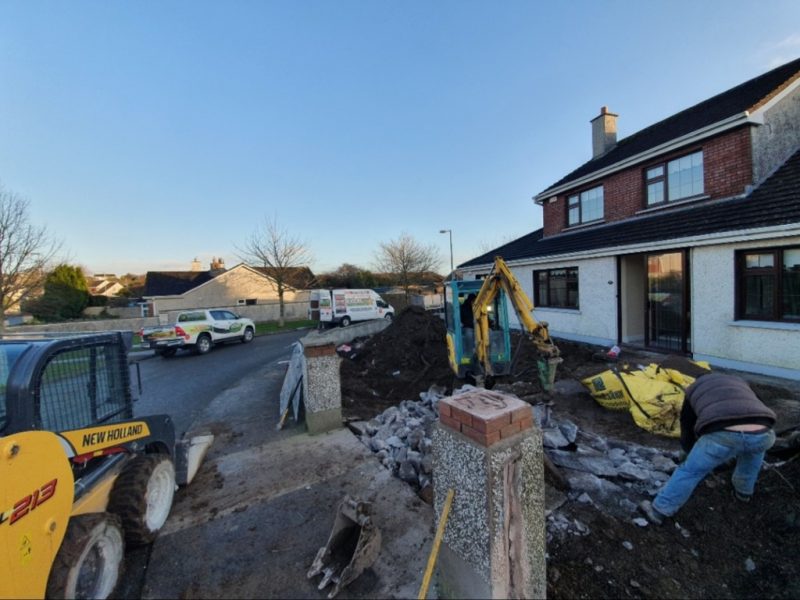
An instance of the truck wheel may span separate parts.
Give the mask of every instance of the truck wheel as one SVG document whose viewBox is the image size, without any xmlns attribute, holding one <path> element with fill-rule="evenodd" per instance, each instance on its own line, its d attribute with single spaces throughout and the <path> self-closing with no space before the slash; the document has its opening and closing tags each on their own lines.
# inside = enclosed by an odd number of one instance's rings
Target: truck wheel
<svg viewBox="0 0 800 600">
<path fill-rule="evenodd" d="M 351 321 L 350 317 L 346 316 L 344 316 L 341 320 L 341 325 L 342 327 L 346 327 L 350 325 Z"/>
<path fill-rule="evenodd" d="M 109 498 L 108 510 L 121 518 L 127 543 L 136 546 L 150 543 L 154 540 L 166 521 L 171 508 L 175 489 L 175 470 L 171 458 L 165 454 L 151 454 L 138 457 L 129 462 L 115 482 Z"/>
<path fill-rule="evenodd" d="M 175 356 L 177 352 L 177 348 L 167 348 L 165 349 L 157 351 L 159 355 L 164 358 L 170 358 Z"/>
<path fill-rule="evenodd" d="M 242 337 L 242 341 L 243 343 L 247 343 L 251 342 L 254 338 L 254 332 L 252 328 L 251 327 L 247 327 L 244 332 L 243 336 Z"/>
<path fill-rule="evenodd" d="M 387 313 L 384 317 L 385 320 L 389 322 L 392 322 L 393 318 L 393 314 L 391 313 Z"/>
<path fill-rule="evenodd" d="M 196 352 L 201 355 L 206 354 L 211 350 L 212 346 L 212 342 L 211 337 L 207 334 L 201 334 L 198 338 L 196 344 Z"/>
<path fill-rule="evenodd" d="M 110 597 L 118 581 L 124 554 L 124 543 L 121 523 L 117 516 L 107 513 L 94 513 L 75 516 L 70 519 L 63 542 L 57 554 L 49 578 L 46 591 L 47 598 L 93 598 L 104 599 Z"/>
</svg>

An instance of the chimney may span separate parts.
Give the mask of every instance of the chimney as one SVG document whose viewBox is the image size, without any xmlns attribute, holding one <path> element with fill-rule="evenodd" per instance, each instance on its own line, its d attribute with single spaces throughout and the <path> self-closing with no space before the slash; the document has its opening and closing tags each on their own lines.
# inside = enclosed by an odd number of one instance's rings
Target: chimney
<svg viewBox="0 0 800 600">
<path fill-rule="evenodd" d="M 212 257 L 209 272 L 213 278 L 225 271 L 225 267 L 224 260 L 221 258 Z"/>
<path fill-rule="evenodd" d="M 619 115 L 609 112 L 607 106 L 603 106 L 600 110 L 600 115 L 596 117 L 591 121 L 592 125 L 592 137 L 593 159 L 598 157 L 604 154 L 615 146 L 617 142 L 617 129 L 616 120 Z"/>
<path fill-rule="evenodd" d="M 201 264 L 199 260 L 195 257 L 192 262 L 191 265 L 191 272 L 197 272 L 201 271 Z"/>
</svg>

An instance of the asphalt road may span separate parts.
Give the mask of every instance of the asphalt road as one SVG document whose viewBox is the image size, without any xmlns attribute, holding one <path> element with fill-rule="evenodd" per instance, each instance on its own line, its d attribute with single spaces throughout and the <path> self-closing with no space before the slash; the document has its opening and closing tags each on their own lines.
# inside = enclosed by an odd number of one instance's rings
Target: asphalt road
<svg viewBox="0 0 800 600">
<path fill-rule="evenodd" d="M 190 352 L 181 352 L 169 359 L 153 356 L 151 352 L 135 353 L 132 359 L 139 363 L 142 382 L 142 394 L 138 393 L 135 370 L 132 370 L 134 397 L 139 397 L 134 406 L 135 416 L 168 414 L 172 417 L 178 437 L 192 428 L 192 424 L 207 410 L 214 400 L 247 379 L 263 371 L 265 367 L 290 358 L 293 343 L 309 332 L 304 330 L 258 337 L 250 344 L 234 343 L 218 346 L 206 355 L 200 356 Z M 114 595 L 122 600 L 137 600 L 141 598 L 142 588 L 153 545 L 126 549 L 125 563 L 121 579 Z M 277 397 L 282 379 L 278 377 L 268 382 L 259 382 L 267 385 L 264 393 Z"/>
<path fill-rule="evenodd" d="M 214 347 L 208 354 L 200 356 L 188 351 L 179 351 L 174 357 L 167 359 L 147 353 L 145 360 L 138 360 L 142 382 L 142 391 L 140 395 L 134 367 L 132 371 L 134 397 L 139 397 L 134 406 L 135 416 L 167 414 L 172 417 L 178 437 L 184 432 L 189 430 L 195 420 L 215 397 L 238 383 L 241 379 L 268 364 L 278 360 L 289 360 L 293 343 L 308 333 L 305 329 L 284 333 L 257 337 L 253 342 L 246 344 L 235 342 Z"/>
</svg>

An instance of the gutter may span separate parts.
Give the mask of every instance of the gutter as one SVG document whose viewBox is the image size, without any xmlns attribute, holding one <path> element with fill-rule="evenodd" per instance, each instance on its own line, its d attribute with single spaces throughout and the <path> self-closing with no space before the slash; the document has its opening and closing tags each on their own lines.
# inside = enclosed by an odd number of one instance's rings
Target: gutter
<svg viewBox="0 0 800 600">
<path fill-rule="evenodd" d="M 755 117 L 748 110 L 738 114 L 675 139 L 623 160 L 603 169 L 594 172 L 556 187 L 550 188 L 533 197 L 532 200 L 537 204 L 542 205 L 550 198 L 566 191 L 625 169 L 681 147 L 686 146 L 729 130 L 746 124 L 759 125 L 763 123 L 763 117 L 761 112 Z"/>
</svg>

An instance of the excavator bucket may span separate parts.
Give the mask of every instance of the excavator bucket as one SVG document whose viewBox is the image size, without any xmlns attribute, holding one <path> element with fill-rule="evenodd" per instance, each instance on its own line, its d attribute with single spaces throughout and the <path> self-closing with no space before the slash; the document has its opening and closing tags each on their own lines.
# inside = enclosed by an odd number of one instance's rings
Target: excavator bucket
<svg viewBox="0 0 800 600">
<path fill-rule="evenodd" d="M 564 360 L 560 357 L 553 357 L 549 358 L 544 358 L 537 361 L 540 382 L 544 391 L 548 392 L 552 391 L 555 380 L 556 373 L 558 365 Z"/>
<path fill-rule="evenodd" d="M 345 496 L 338 508 L 331 533 L 326 545 L 319 550 L 307 575 L 310 579 L 322 573 L 323 577 L 318 586 L 319 591 L 332 583 L 333 587 L 327 597 L 331 600 L 343 588 L 358 577 L 361 573 L 375 562 L 380 551 L 381 541 L 380 530 L 373 524 L 371 516 L 371 504 Z"/>
</svg>

